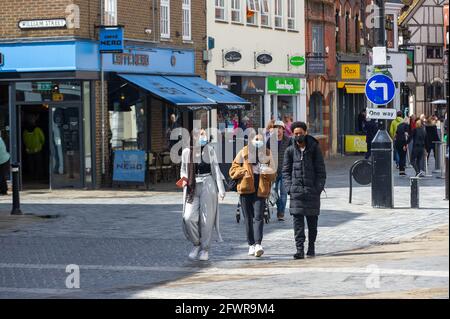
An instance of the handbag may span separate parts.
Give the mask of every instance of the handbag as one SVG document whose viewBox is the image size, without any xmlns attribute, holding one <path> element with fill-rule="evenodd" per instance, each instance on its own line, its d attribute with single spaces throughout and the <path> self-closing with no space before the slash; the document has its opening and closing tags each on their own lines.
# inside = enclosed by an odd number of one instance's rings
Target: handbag
<svg viewBox="0 0 450 319">
<path fill-rule="evenodd" d="M 237 192 L 237 186 L 239 182 L 239 181 L 234 179 L 230 179 L 227 183 L 226 187 L 227 191 L 233 192 Z"/>
<path fill-rule="evenodd" d="M 271 190 L 268 199 L 269 203 L 272 207 L 276 206 L 276 202 L 277 203 L 279 199 L 279 195 L 277 190 L 276 188 L 276 184 L 274 183 L 271 188 Z"/>
</svg>

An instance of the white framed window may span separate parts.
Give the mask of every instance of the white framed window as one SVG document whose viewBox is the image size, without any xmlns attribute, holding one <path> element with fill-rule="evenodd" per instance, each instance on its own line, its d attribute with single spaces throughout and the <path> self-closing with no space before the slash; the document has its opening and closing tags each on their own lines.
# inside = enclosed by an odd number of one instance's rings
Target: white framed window
<svg viewBox="0 0 450 319">
<path fill-rule="evenodd" d="M 215 18 L 216 20 L 225 21 L 227 17 L 226 16 L 226 9 L 225 0 L 215 0 Z"/>
<path fill-rule="evenodd" d="M 247 24 L 253 25 L 257 25 L 258 23 L 258 16 L 260 9 L 259 0 L 247 0 Z"/>
<path fill-rule="evenodd" d="M 231 0 L 231 21 L 239 23 L 242 22 L 242 9 L 241 0 Z"/>
<path fill-rule="evenodd" d="M 113 26 L 117 25 L 118 24 L 117 17 L 117 0 L 104 0 L 104 25 Z"/>
<path fill-rule="evenodd" d="M 182 4 L 183 20 L 183 24 L 182 22 L 183 28 L 183 40 L 190 41 L 192 38 L 192 34 L 191 29 L 192 31 L 191 24 L 191 0 L 183 0 Z"/>
<path fill-rule="evenodd" d="M 283 28 L 284 26 L 283 19 L 284 21 L 283 13 L 284 15 L 283 8 L 283 0 L 275 0 L 275 8 L 274 12 L 275 20 L 275 27 L 278 28 Z"/>
<path fill-rule="evenodd" d="M 160 10 L 160 17 L 161 27 L 160 25 L 161 31 L 161 38 L 170 38 L 170 0 L 161 0 L 160 5 L 161 9 Z"/>
<path fill-rule="evenodd" d="M 269 27 L 271 26 L 270 19 L 270 0 L 260 0 L 260 4 L 261 10 L 260 9 L 261 15 L 261 25 L 264 26 Z"/>
<path fill-rule="evenodd" d="M 296 28 L 296 0 L 288 0 L 287 22 L 287 28 L 290 30 L 295 30 Z"/>
</svg>

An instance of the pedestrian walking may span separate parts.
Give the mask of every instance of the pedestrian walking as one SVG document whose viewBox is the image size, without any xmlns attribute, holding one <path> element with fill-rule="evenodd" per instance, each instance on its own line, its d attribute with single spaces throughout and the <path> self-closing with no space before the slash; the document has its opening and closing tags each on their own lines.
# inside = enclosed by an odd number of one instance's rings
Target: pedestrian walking
<svg viewBox="0 0 450 319">
<path fill-rule="evenodd" d="M 209 257 L 210 242 L 212 237 L 213 229 L 215 227 L 220 241 L 222 241 L 219 229 L 219 217 L 218 196 L 223 200 L 225 196 L 224 182 L 224 178 L 220 170 L 215 151 L 213 147 L 208 144 L 209 140 L 204 129 L 202 129 L 198 132 L 194 132 L 191 141 L 191 147 L 183 149 L 182 156 L 182 162 L 180 176 L 183 181 L 182 185 L 184 189 L 183 228 L 186 237 L 194 246 L 189 254 L 189 258 L 192 260 L 198 259 L 202 261 L 207 261 Z"/>
<path fill-rule="evenodd" d="M 7 181 L 9 173 L 10 163 L 10 155 L 7 151 L 6 146 L 1 136 L 0 137 L 0 195 L 7 195 Z"/>
<path fill-rule="evenodd" d="M 274 123 L 274 127 L 277 131 L 277 146 L 276 156 L 273 151 L 272 154 L 277 157 L 277 174 L 276 179 L 274 185 L 274 190 L 278 195 L 278 199 L 276 203 L 277 209 L 277 217 L 278 221 L 284 221 L 285 212 L 287 201 L 287 192 L 284 186 L 282 174 L 282 168 L 284 160 L 284 155 L 286 150 L 291 143 L 292 139 L 286 136 L 285 131 L 285 124 L 281 121 L 277 121 Z M 271 149 L 270 148 L 270 139 L 267 143 L 267 148 Z"/>
<path fill-rule="evenodd" d="M 264 212 L 266 200 L 270 193 L 272 184 L 276 177 L 276 171 L 271 151 L 265 147 L 264 135 L 252 133 L 249 137 L 250 144 L 241 149 L 235 158 L 229 171 L 229 174 L 232 179 L 238 181 L 237 187 L 237 191 L 240 195 L 240 203 L 245 223 L 247 240 L 249 247 L 248 254 L 257 257 L 261 257 L 265 251 L 262 246 L 264 219 Z"/>
<path fill-rule="evenodd" d="M 417 177 L 425 177 L 425 167 L 424 162 L 425 158 L 424 157 L 426 152 L 425 148 L 426 140 L 426 131 L 420 119 L 416 121 L 416 128 L 413 133 L 408 139 L 408 144 L 412 139 L 413 143 L 413 147 L 411 159 L 412 161 L 412 166 L 414 167 Z"/>
<path fill-rule="evenodd" d="M 366 135 L 367 151 L 365 155 L 365 159 L 369 159 L 371 155 L 371 152 L 372 142 L 379 129 L 378 124 L 378 122 L 374 119 L 366 119 L 366 122 L 364 126 L 365 133 Z"/>
<path fill-rule="evenodd" d="M 399 155 L 399 176 L 405 176 L 406 174 L 405 170 L 406 164 L 406 160 L 408 148 L 409 126 L 409 118 L 405 117 L 402 123 L 397 126 L 396 134 L 394 140 L 394 146 L 396 150 Z"/>
<path fill-rule="evenodd" d="M 28 124 L 26 128 L 23 132 L 23 141 L 25 148 L 25 152 L 27 156 L 27 163 L 28 173 L 33 176 L 37 180 L 42 177 L 43 164 L 44 158 L 43 150 L 45 142 L 45 136 L 41 128 L 36 125 L 37 121 L 38 115 L 36 115 L 31 117 Z"/>
<path fill-rule="evenodd" d="M 307 256 L 311 257 L 315 257 L 315 243 L 317 236 L 318 217 L 320 214 L 320 196 L 324 188 L 326 180 L 326 172 L 325 165 L 319 143 L 315 138 L 308 134 L 306 124 L 302 122 L 293 122 L 292 127 L 294 138 L 294 142 L 286 151 L 282 171 L 283 179 L 285 187 L 290 195 L 290 213 L 293 217 L 296 247 L 297 251 L 293 259 L 304 259 L 305 227 L 305 217 L 308 225 L 308 245 Z"/>
<path fill-rule="evenodd" d="M 391 123 L 389 133 L 392 139 L 393 140 L 394 140 L 396 133 L 398 125 L 403 122 L 403 114 L 400 110 L 399 112 L 398 110 L 396 119 L 394 119 Z M 394 160 L 397 166 L 398 169 L 399 167 L 399 155 L 395 148 L 394 151 Z"/>
<path fill-rule="evenodd" d="M 432 150 L 435 160 L 439 160 L 436 157 L 435 149 L 436 145 L 434 142 L 439 142 L 440 140 L 438 131 L 435 118 L 430 116 L 427 120 L 426 123 L 425 127 L 426 131 L 426 143 L 425 147 L 427 154 L 427 159 L 428 161 Z"/>
</svg>

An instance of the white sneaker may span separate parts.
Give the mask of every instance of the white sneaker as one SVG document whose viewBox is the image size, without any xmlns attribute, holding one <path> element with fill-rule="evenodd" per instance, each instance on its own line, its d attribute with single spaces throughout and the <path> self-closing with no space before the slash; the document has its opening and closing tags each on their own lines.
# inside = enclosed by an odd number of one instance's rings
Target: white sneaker
<svg viewBox="0 0 450 319">
<path fill-rule="evenodd" d="M 258 244 L 256 244 L 255 247 L 255 257 L 259 257 L 263 255 L 264 251 L 262 246 Z"/>
<path fill-rule="evenodd" d="M 189 259 L 194 260 L 196 260 L 200 251 L 201 247 L 202 246 L 194 246 L 190 253 L 189 254 Z"/>
<path fill-rule="evenodd" d="M 253 256 L 255 255 L 255 245 L 250 245 L 249 248 L 248 255 Z"/>
<path fill-rule="evenodd" d="M 207 261 L 209 260 L 209 256 L 208 251 L 202 250 L 199 255 L 199 260 L 202 261 Z"/>
</svg>

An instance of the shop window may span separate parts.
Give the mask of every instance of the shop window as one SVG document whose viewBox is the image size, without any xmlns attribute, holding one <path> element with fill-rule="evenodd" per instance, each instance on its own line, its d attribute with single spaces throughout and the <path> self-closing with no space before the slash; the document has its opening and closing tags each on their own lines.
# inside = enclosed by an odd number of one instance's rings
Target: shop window
<svg viewBox="0 0 450 319">
<path fill-rule="evenodd" d="M 283 19 L 284 21 L 283 13 L 284 15 L 283 8 L 283 0 L 275 0 L 275 9 L 274 13 L 275 19 L 275 27 L 278 28 L 283 28 L 284 26 Z"/>
<path fill-rule="evenodd" d="M 104 0 L 104 25 L 111 26 L 115 26 L 118 24 L 117 11 L 117 0 Z"/>
<path fill-rule="evenodd" d="M 314 134 L 322 134 L 323 132 L 323 105 L 323 99 L 321 93 L 313 93 L 310 98 L 309 105 L 308 128 L 309 133 Z"/>
<path fill-rule="evenodd" d="M 52 102 L 75 101 L 81 101 L 81 86 L 80 82 L 74 81 L 41 81 L 37 82 L 16 82 L 16 102 Z"/>
<path fill-rule="evenodd" d="M 296 30 L 296 0 L 288 0 L 287 22 L 287 26 L 289 30 Z"/>
<path fill-rule="evenodd" d="M 270 5 L 269 0 L 261 0 L 261 11 L 260 9 L 261 15 L 261 26 L 269 27 L 271 26 L 270 17 Z"/>
<path fill-rule="evenodd" d="M 183 14 L 183 40 L 190 41 L 192 37 L 191 34 L 191 0 L 183 0 L 182 8 Z"/>
<path fill-rule="evenodd" d="M 160 19 L 161 27 L 160 25 L 161 31 L 161 38 L 170 38 L 170 0 L 161 0 L 160 7 L 161 5 L 160 14 Z"/>
<path fill-rule="evenodd" d="M 221 21 L 225 21 L 226 19 L 226 13 L 225 0 L 215 0 L 215 19 Z"/>
<path fill-rule="evenodd" d="M 234 22 L 238 23 L 242 22 L 242 15 L 241 0 L 231 0 L 231 21 Z"/>
</svg>

